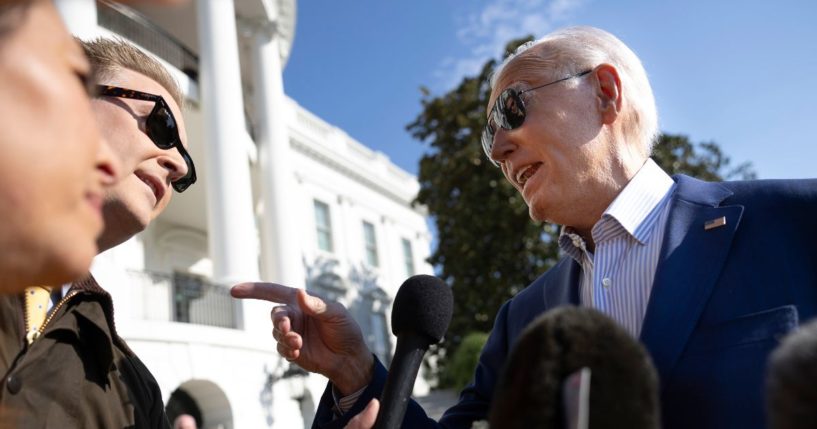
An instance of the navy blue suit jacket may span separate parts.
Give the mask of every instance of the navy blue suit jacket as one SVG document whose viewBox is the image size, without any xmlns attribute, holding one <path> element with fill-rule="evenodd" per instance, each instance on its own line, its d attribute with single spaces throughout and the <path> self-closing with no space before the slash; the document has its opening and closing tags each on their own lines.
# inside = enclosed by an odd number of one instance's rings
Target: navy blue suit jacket
<svg viewBox="0 0 817 429">
<path fill-rule="evenodd" d="M 787 180 L 708 183 L 685 176 L 675 176 L 678 185 L 673 193 L 661 254 L 640 337 L 652 357 L 660 377 L 663 429 L 765 428 L 764 379 L 766 359 L 781 337 L 798 325 L 798 320 L 806 320 L 817 315 L 817 180 Z M 578 304 L 579 264 L 567 257 L 501 307 L 471 383 L 462 393 L 458 403 L 446 412 L 438 423 L 428 418 L 416 402 L 409 405 L 403 428 L 470 428 L 473 421 L 487 418 L 492 393 L 503 364 L 513 344 L 528 323 L 547 310 L 561 305 Z M 323 396 L 313 428 L 343 427 L 349 418 L 359 413 L 371 398 L 380 396 L 387 372 L 378 362 L 374 380 L 351 410 L 341 418 L 333 420 L 331 394 Z M 726 225 L 705 231 L 704 222 L 725 216 Z"/>
</svg>

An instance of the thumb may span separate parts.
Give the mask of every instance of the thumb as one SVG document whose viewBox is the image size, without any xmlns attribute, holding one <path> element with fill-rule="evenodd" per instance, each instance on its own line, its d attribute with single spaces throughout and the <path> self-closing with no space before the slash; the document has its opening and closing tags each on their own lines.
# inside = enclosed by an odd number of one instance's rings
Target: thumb
<svg viewBox="0 0 817 429">
<path fill-rule="evenodd" d="M 303 289 L 299 289 L 297 292 L 297 299 L 299 306 L 304 312 L 306 315 L 313 316 L 320 318 L 324 318 L 327 314 L 328 306 L 321 298 L 310 295 Z"/>
<path fill-rule="evenodd" d="M 379 406 L 379 401 L 376 399 L 372 399 L 362 412 L 349 421 L 349 422 L 345 429 L 369 429 L 373 427 L 376 422 Z"/>
<path fill-rule="evenodd" d="M 362 420 L 365 425 L 374 425 L 379 411 L 379 403 L 378 399 L 372 399 L 366 407 L 362 412 Z"/>
</svg>

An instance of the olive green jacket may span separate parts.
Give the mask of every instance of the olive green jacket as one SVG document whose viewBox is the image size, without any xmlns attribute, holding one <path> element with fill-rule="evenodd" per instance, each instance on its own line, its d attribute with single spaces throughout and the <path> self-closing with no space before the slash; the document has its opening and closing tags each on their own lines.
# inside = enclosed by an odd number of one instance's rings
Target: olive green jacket
<svg viewBox="0 0 817 429">
<path fill-rule="evenodd" d="M 158 383 L 144 365 L 117 334 L 114 323 L 112 299 L 90 275 L 84 280 L 74 283 L 63 299 L 51 310 L 41 335 L 30 345 L 25 345 L 23 300 L 21 296 L 0 296 L 0 375 L 0 427 L 39 428 L 169 428 Z"/>
</svg>

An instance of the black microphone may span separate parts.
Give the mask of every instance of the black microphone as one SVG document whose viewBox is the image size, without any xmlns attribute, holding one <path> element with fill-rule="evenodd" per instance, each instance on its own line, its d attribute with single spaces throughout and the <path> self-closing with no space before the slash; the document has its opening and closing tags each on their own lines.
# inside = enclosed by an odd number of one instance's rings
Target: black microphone
<svg viewBox="0 0 817 429">
<path fill-rule="evenodd" d="M 658 377 L 649 355 L 642 345 L 612 319 L 594 309 L 565 306 L 548 311 L 528 325 L 512 347 L 496 386 L 490 412 L 490 427 L 508 429 L 547 428 L 576 428 L 589 427 L 616 429 L 656 429 L 661 426 Z"/>
<path fill-rule="evenodd" d="M 771 355 L 768 363 L 766 384 L 768 420 L 770 429 L 797 429 L 817 427 L 817 367 L 817 319 L 813 319 L 787 335 Z"/>
<path fill-rule="evenodd" d="M 453 309 L 453 296 L 449 287 L 436 277 L 427 275 L 415 275 L 406 280 L 400 287 L 396 295 L 392 311 L 392 331 L 397 338 L 396 350 L 389 371 L 381 399 L 381 404 L 374 429 L 393 429 L 401 426 L 418 371 L 425 353 L 430 345 L 441 341 L 451 320 Z"/>
</svg>

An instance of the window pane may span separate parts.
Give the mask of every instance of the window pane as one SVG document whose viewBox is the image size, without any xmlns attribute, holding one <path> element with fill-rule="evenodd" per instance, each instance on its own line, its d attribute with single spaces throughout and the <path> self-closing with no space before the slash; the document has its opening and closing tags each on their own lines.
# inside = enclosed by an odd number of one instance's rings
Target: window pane
<svg viewBox="0 0 817 429">
<path fill-rule="evenodd" d="M 389 362 L 391 357 L 390 352 L 389 333 L 386 324 L 386 316 L 382 312 L 371 314 L 372 342 L 373 343 L 368 345 L 372 348 L 373 353 L 377 355 L 381 362 Z"/>
<path fill-rule="evenodd" d="M 411 243 L 408 239 L 403 238 L 402 241 L 403 252 L 405 268 L 407 276 L 412 276 L 415 274 L 415 270 L 412 250 Z"/>
<path fill-rule="evenodd" d="M 314 201 L 316 232 L 319 249 L 329 252 L 333 251 L 332 233 L 331 224 L 331 219 L 328 205 L 315 199 Z"/>
<path fill-rule="evenodd" d="M 363 221 L 364 239 L 366 255 L 366 259 L 368 264 L 375 267 L 379 265 L 378 255 L 376 241 L 375 231 L 374 227 L 371 223 Z"/>
</svg>

